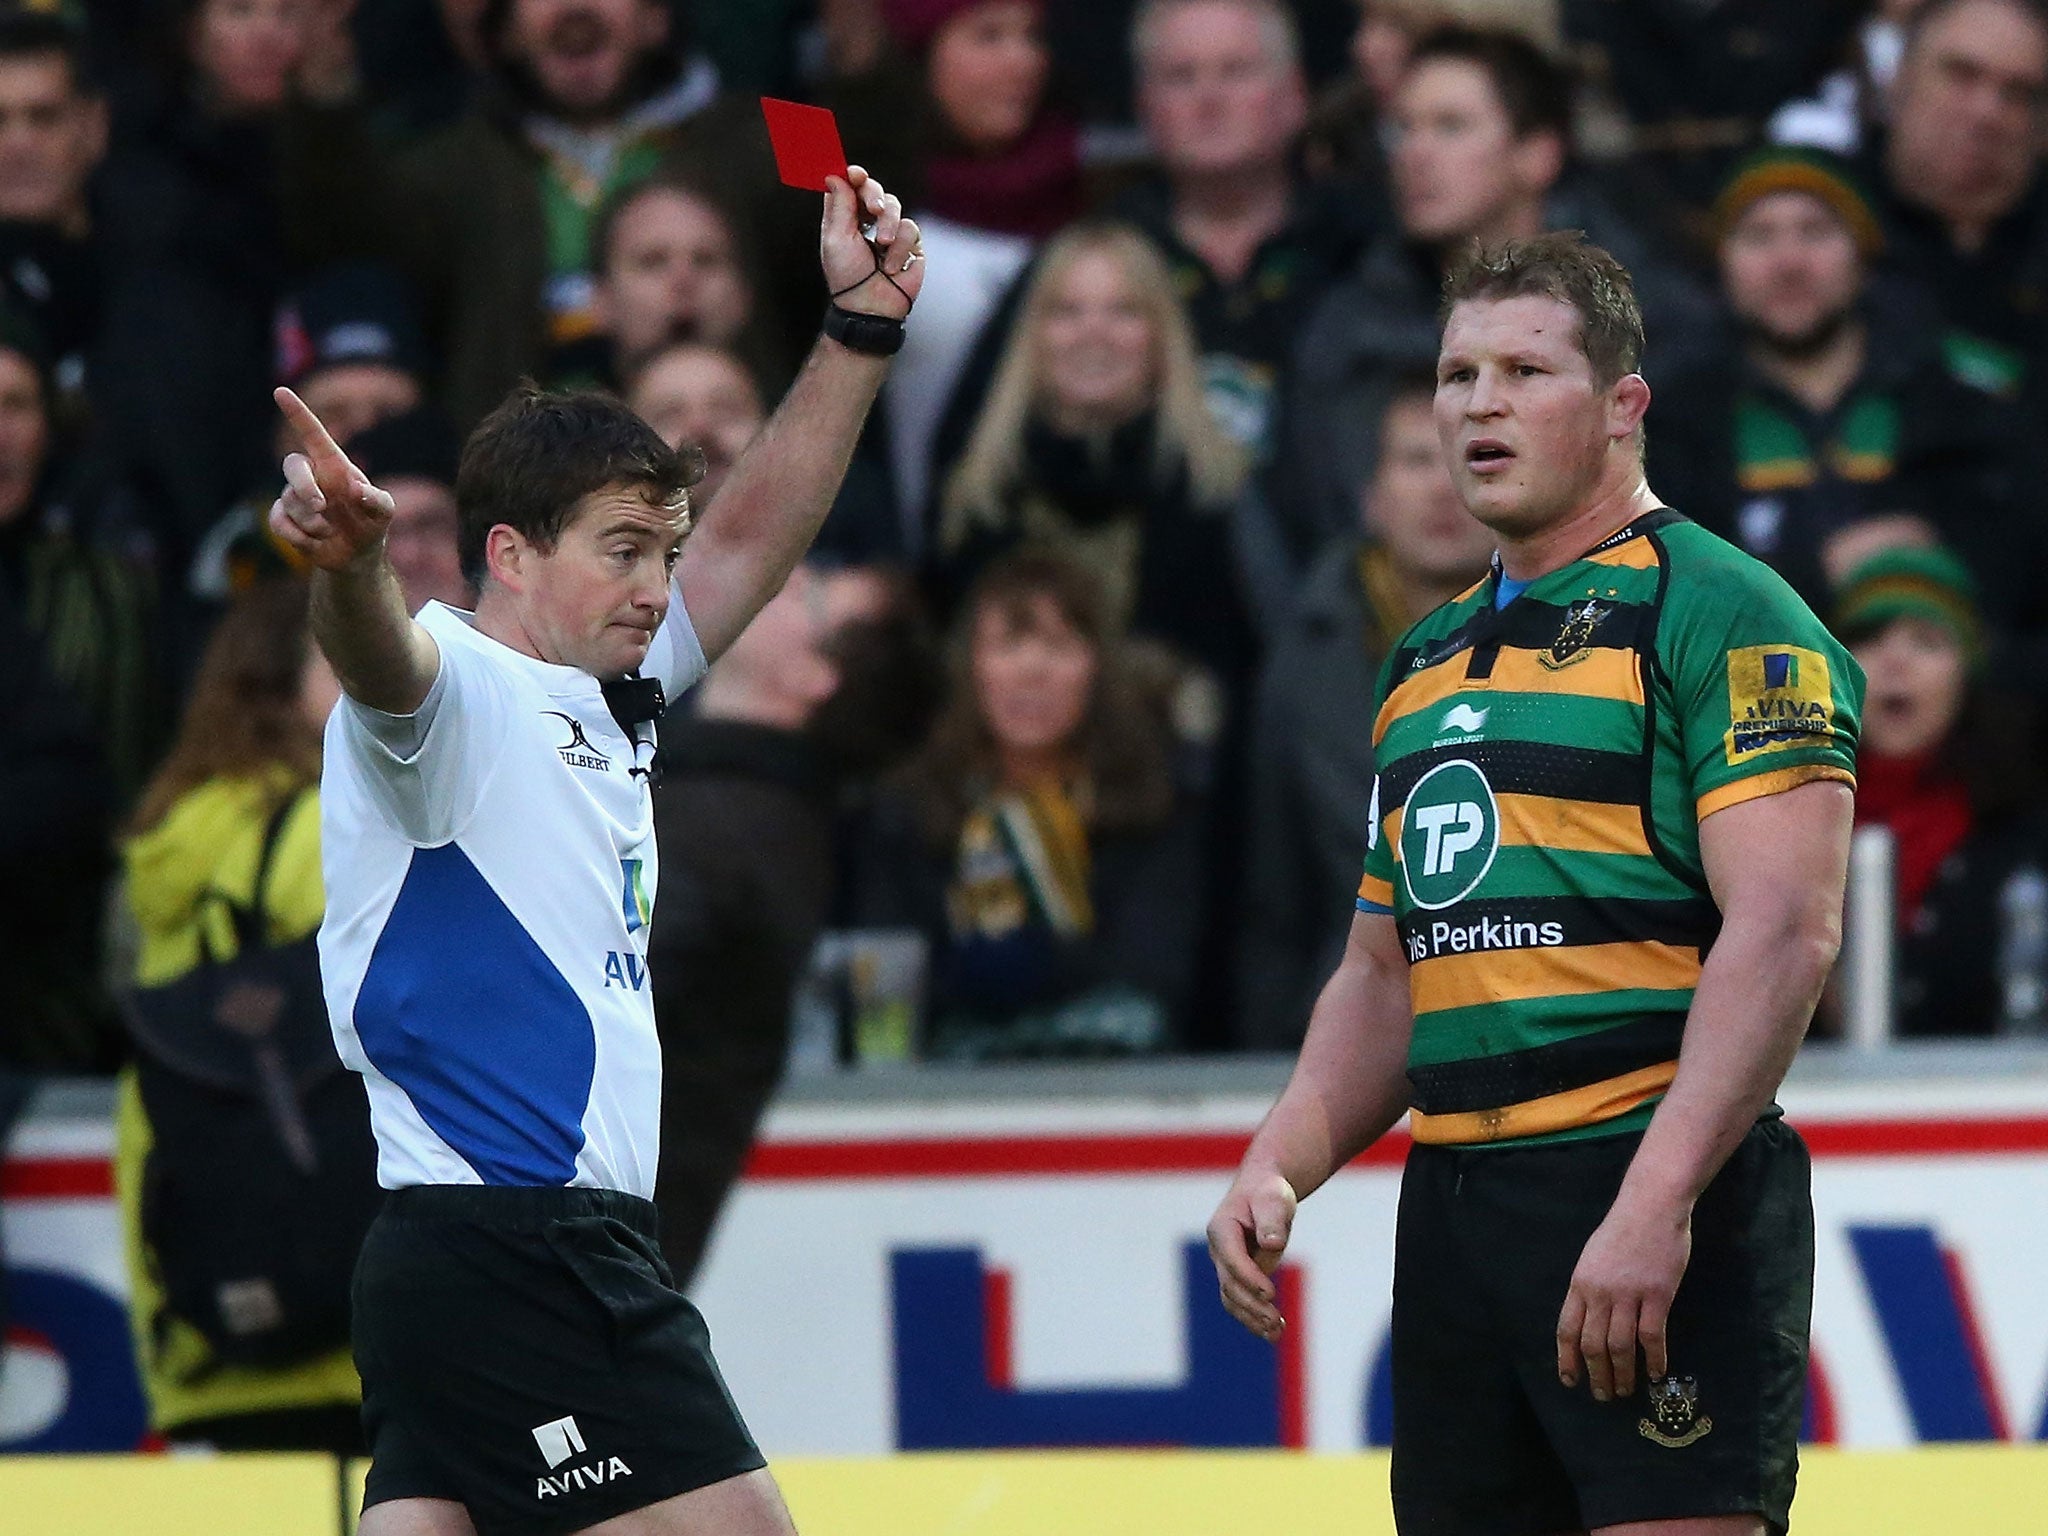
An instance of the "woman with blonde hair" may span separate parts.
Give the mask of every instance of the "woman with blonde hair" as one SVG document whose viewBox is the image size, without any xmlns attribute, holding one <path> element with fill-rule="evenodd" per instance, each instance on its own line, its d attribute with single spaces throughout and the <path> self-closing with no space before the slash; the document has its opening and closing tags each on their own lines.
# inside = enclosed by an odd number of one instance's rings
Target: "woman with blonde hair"
<svg viewBox="0 0 2048 1536">
<path fill-rule="evenodd" d="M 1244 676 L 1254 651 L 1233 556 L 1232 512 L 1246 466 L 1241 449 L 1217 427 L 1206 406 L 1193 337 L 1162 258 L 1135 230 L 1110 222 L 1072 226 L 1048 244 L 1022 300 L 1017 320 L 965 449 L 946 480 L 940 503 L 937 586 L 950 607 L 992 559 L 1022 545 L 1054 546 L 1092 567 L 1105 582 L 1115 622 L 1166 644 L 1226 681 Z"/>
</svg>

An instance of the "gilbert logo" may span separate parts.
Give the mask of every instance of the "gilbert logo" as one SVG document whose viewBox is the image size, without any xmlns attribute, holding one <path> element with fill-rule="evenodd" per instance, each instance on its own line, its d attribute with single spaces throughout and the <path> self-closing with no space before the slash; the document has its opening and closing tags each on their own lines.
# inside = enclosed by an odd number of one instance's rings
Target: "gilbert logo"
<svg viewBox="0 0 2048 1536">
<path fill-rule="evenodd" d="M 551 1472 L 574 1455 L 585 1453 L 586 1445 L 573 1415 L 532 1428 L 531 1432 Z"/>
<path fill-rule="evenodd" d="M 558 1475 L 542 1476 L 536 1480 L 536 1499 L 567 1495 L 632 1475 L 632 1469 L 619 1458 L 613 1456 L 581 1466 L 572 1466 Z M 573 1416 L 535 1427 L 531 1432 L 551 1472 L 573 1457 L 586 1452 L 586 1445 Z"/>
<path fill-rule="evenodd" d="M 551 710 L 541 712 L 563 722 L 570 732 L 569 740 L 556 747 L 565 765 L 602 772 L 608 771 L 611 760 L 590 743 L 581 722 L 573 716 L 564 712 Z"/>
</svg>

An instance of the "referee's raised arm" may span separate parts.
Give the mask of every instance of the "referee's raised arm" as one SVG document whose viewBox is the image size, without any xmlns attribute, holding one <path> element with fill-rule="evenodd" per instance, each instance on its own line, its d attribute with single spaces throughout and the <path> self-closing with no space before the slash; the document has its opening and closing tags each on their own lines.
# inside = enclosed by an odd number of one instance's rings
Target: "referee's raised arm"
<svg viewBox="0 0 2048 1536">
<path fill-rule="evenodd" d="M 817 534 L 837 494 L 863 423 L 887 371 L 887 360 L 901 345 L 904 322 L 922 284 L 924 259 L 915 222 L 902 216 L 899 200 L 856 165 L 847 179 L 829 178 L 821 230 L 821 265 L 832 300 L 822 335 L 781 404 L 735 465 L 704 520 L 691 537 L 675 577 L 706 658 L 715 660 L 782 586 Z"/>
<path fill-rule="evenodd" d="M 426 698 L 440 666 L 436 641 L 407 614 L 401 589 L 386 552 L 386 536 L 394 511 L 393 499 L 350 461 L 317 417 L 290 389 L 278 388 L 274 397 L 303 449 L 282 461 L 287 485 L 269 513 L 271 531 L 312 565 L 311 622 L 315 637 L 345 691 L 360 704 L 394 715 L 412 714 Z"/>
</svg>

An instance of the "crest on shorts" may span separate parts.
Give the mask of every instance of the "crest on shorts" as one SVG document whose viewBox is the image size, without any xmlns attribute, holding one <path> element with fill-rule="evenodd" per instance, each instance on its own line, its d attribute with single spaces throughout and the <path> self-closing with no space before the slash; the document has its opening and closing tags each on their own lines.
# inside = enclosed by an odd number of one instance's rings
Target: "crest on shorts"
<svg viewBox="0 0 2048 1536">
<path fill-rule="evenodd" d="M 1537 655 L 1539 664 L 1550 670 L 1560 670 L 1583 659 L 1592 643 L 1595 630 L 1613 611 L 1613 605 L 1604 605 L 1595 599 L 1590 598 L 1567 605 L 1563 626 L 1545 650 Z"/>
<path fill-rule="evenodd" d="M 1668 1448 L 1681 1448 L 1699 1440 L 1713 1429 L 1713 1419 L 1698 1412 L 1698 1384 L 1694 1377 L 1665 1376 L 1648 1382 L 1648 1404 L 1652 1415 L 1639 1420 L 1638 1429 L 1642 1436 Z"/>
</svg>

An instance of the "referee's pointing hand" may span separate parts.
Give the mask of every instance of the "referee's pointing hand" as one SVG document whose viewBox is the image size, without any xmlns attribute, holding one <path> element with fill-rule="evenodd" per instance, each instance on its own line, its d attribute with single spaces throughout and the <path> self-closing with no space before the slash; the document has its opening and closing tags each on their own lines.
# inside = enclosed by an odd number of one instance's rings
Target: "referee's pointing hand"
<svg viewBox="0 0 2048 1536">
<path fill-rule="evenodd" d="M 287 487 L 272 505 L 268 522 L 275 535 L 314 566 L 339 571 L 382 542 L 396 508 L 389 493 L 375 486 L 348 458 L 310 408 L 290 389 L 278 388 L 273 395 L 303 450 L 287 455 L 282 465 Z"/>
</svg>

